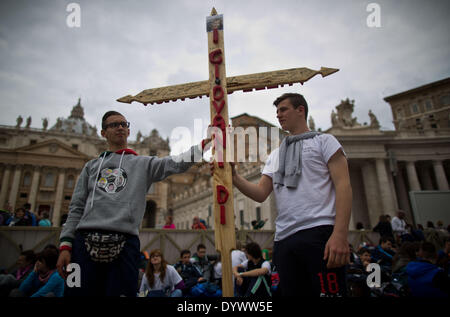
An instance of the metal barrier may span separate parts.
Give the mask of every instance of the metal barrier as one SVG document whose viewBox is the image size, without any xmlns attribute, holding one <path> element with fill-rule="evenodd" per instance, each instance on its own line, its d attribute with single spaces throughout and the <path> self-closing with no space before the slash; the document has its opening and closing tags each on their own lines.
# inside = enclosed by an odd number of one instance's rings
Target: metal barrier
<svg viewBox="0 0 450 317">
<path fill-rule="evenodd" d="M 139 236 L 141 247 L 141 251 L 150 251 L 154 249 L 161 249 L 167 262 L 173 264 L 179 261 L 180 251 L 184 249 L 190 250 L 193 255 L 196 251 L 197 245 L 201 243 L 206 246 L 207 254 L 216 254 L 214 243 L 214 230 L 179 230 L 157 229 L 141 229 Z M 46 245 L 51 244 L 58 246 L 61 228 L 57 227 L 0 227 L 0 268 L 10 271 L 15 268 L 17 259 L 22 251 L 26 250 L 41 251 Z M 274 231 L 270 230 L 240 230 L 236 232 L 236 239 L 243 244 L 254 242 L 258 243 L 262 248 L 273 248 Z M 349 238 L 349 242 L 356 248 L 363 242 L 374 245 L 378 244 L 379 234 L 371 231 L 350 231 Z"/>
</svg>

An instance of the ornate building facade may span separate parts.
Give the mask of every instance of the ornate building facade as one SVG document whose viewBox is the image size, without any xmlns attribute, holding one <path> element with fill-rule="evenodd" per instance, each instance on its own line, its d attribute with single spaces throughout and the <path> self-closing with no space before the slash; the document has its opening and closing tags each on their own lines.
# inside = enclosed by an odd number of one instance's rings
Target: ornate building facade
<svg viewBox="0 0 450 317">
<path fill-rule="evenodd" d="M 96 157 L 107 148 L 106 141 L 98 135 L 96 126 L 89 124 L 84 118 L 84 110 L 79 99 L 77 104 L 73 108 L 69 117 L 65 118 L 58 118 L 56 123 L 48 129 L 48 119 L 42 119 L 43 127 L 39 129 L 30 127 L 32 118 L 28 116 L 25 126 L 22 126 L 23 118 L 19 115 L 16 126 L 0 126 L 0 208 L 14 210 L 26 203 L 31 203 L 31 210 L 37 214 L 48 213 L 53 224 L 59 226 L 62 216 L 67 213 L 76 182 L 85 163 Z M 154 227 L 157 223 L 161 223 L 167 210 L 168 194 L 171 181 L 157 183 L 151 187 L 147 195 L 147 209 L 143 223 L 143 227 Z M 168 141 L 161 138 L 156 130 L 152 130 L 149 136 L 143 136 L 139 130 L 135 142 L 129 142 L 129 146 L 135 150 L 139 155 L 146 155 L 167 156 L 170 151 Z"/>
<path fill-rule="evenodd" d="M 406 211 L 408 223 L 414 223 L 409 195 L 409 191 L 432 190 L 449 191 L 450 163 L 450 77 L 385 98 L 391 108 L 395 130 L 382 131 L 375 114 L 369 111 L 370 123 L 360 123 L 353 115 L 355 104 L 354 100 L 342 100 L 331 113 L 331 128 L 323 132 L 332 134 L 341 142 L 347 155 L 353 194 L 351 229 L 360 221 L 366 228 L 371 228 L 377 224 L 380 214 L 394 215 L 399 208 Z M 48 212 L 54 225 L 59 225 L 61 218 L 67 211 L 76 181 L 85 163 L 106 149 L 106 142 L 98 136 L 97 128 L 85 121 L 83 108 L 79 99 L 68 118 L 59 118 L 54 126 L 48 128 L 48 119 L 43 119 L 42 129 L 30 128 L 32 118 L 28 117 L 23 128 L 23 118 L 19 117 L 15 126 L 0 126 L 0 208 L 8 204 L 14 209 L 28 202 L 36 213 Z M 152 186 L 147 195 L 147 208 L 142 227 L 163 227 L 165 215 L 172 215 L 177 229 L 190 229 L 194 215 L 205 219 L 210 227 L 214 227 L 211 177 L 208 164 L 200 164 L 193 167 L 186 173 L 173 176 Z M 264 161 L 260 156 L 255 158 L 248 145 L 250 138 L 266 138 L 267 148 L 262 151 L 270 152 L 284 136 L 284 132 L 267 122 L 249 114 L 243 114 L 232 118 L 232 126 L 242 128 L 245 135 L 245 162 L 238 163 L 238 172 L 252 182 L 259 181 Z M 273 229 L 277 213 L 273 194 L 264 203 L 256 203 L 234 188 L 235 224 L 237 228 L 250 229 L 252 220 L 268 219 L 263 229 Z M 170 152 L 169 141 L 162 138 L 155 129 L 146 137 L 138 131 L 135 142 L 128 143 L 139 155 L 167 156 Z M 314 130 L 314 120 L 310 117 L 308 121 L 310 128 Z M 264 127 L 269 133 L 261 135 Z"/>
<path fill-rule="evenodd" d="M 375 114 L 369 109 L 370 122 L 361 124 L 353 115 L 355 104 L 354 100 L 342 100 L 331 113 L 331 128 L 323 132 L 333 134 L 343 146 L 347 156 L 353 193 L 351 229 L 355 228 L 357 223 L 361 222 L 365 228 L 372 228 L 378 223 L 380 215 L 389 214 L 393 217 L 399 209 L 406 211 L 408 223 L 415 224 L 409 195 L 409 191 L 433 190 L 448 191 L 450 175 L 450 78 L 442 80 L 394 95 L 384 98 L 390 105 L 394 120 L 395 130 L 387 131 L 381 130 Z M 194 215 L 198 215 L 212 224 L 213 205 L 211 187 L 208 182 L 207 170 L 199 181 L 194 178 L 189 189 L 176 194 L 172 202 L 177 228 L 187 228 Z M 276 214 L 273 194 L 264 203 L 257 203 L 242 195 L 238 190 L 234 188 L 235 218 L 236 228 L 251 229 L 251 220 L 268 219 L 263 229 L 274 229 Z M 256 183 L 261 176 L 262 162 L 240 163 L 238 172 L 251 181 Z M 233 126 L 256 127 L 272 125 L 256 117 L 244 114 L 231 119 Z M 313 118 L 309 118 L 308 122 L 311 129 L 315 130 Z"/>
</svg>

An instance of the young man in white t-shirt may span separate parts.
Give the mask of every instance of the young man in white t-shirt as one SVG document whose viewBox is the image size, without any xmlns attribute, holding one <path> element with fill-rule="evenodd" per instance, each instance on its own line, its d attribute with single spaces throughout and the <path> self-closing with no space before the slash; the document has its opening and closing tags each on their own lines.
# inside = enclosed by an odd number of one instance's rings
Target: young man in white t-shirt
<svg viewBox="0 0 450 317">
<path fill-rule="evenodd" d="M 280 278 L 280 288 L 283 296 L 345 296 L 345 266 L 349 261 L 350 250 L 347 238 L 352 202 L 352 193 L 346 156 L 341 146 L 333 135 L 310 132 L 307 123 L 308 105 L 301 94 L 285 94 L 275 100 L 274 104 L 277 108 L 277 117 L 283 130 L 287 131 L 291 134 L 284 140 L 280 147 L 270 154 L 258 183 L 254 184 L 237 174 L 232 163 L 233 184 L 245 195 L 258 202 L 263 202 L 274 191 L 278 215 L 275 222 L 276 228 L 273 259 Z"/>
</svg>

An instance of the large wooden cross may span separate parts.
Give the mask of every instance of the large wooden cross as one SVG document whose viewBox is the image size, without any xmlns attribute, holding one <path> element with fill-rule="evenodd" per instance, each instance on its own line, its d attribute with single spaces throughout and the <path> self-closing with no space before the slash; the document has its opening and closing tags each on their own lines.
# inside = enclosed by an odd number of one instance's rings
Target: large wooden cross
<svg viewBox="0 0 450 317">
<path fill-rule="evenodd" d="M 338 69 L 322 67 L 319 71 L 303 68 L 290 69 L 231 77 L 226 77 L 225 66 L 223 23 L 223 16 L 218 14 L 214 8 L 207 18 L 208 49 L 209 63 L 209 80 L 144 90 L 135 96 L 128 95 L 118 99 L 119 102 L 129 103 L 136 101 L 145 105 L 166 103 L 172 101 L 182 100 L 205 96 L 210 96 L 211 126 L 218 128 L 222 131 L 222 139 L 215 143 L 213 147 L 213 155 L 220 144 L 221 155 L 214 162 L 215 167 L 213 177 L 215 236 L 215 248 L 221 254 L 222 268 L 222 286 L 223 296 L 231 298 L 234 294 L 231 261 L 231 252 L 236 246 L 233 194 L 231 168 L 229 164 L 224 164 L 223 160 L 226 156 L 226 144 L 231 142 L 227 141 L 225 131 L 229 121 L 227 95 L 239 90 L 246 92 L 254 90 L 270 89 L 298 83 L 302 84 L 319 73 L 324 77 L 338 71 Z"/>
</svg>

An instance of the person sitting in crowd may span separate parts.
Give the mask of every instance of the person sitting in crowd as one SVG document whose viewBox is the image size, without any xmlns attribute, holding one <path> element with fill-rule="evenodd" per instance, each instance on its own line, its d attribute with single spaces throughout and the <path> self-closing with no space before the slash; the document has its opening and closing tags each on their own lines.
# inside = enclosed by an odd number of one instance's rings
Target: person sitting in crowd
<svg viewBox="0 0 450 317">
<path fill-rule="evenodd" d="M 388 268 L 390 271 L 392 264 L 392 259 L 395 254 L 393 250 L 393 246 L 394 242 L 392 238 L 388 237 L 381 237 L 380 240 L 379 244 L 373 251 L 371 255 L 373 261 L 379 264 L 383 267 L 383 266 Z"/>
<path fill-rule="evenodd" d="M 260 247 L 257 243 L 250 243 L 245 246 L 246 253 L 248 260 L 237 266 L 233 267 L 233 273 L 236 280 L 238 295 L 246 297 L 254 296 L 261 297 L 268 297 L 272 296 L 270 288 L 271 286 L 271 266 L 269 262 L 264 260 L 262 255 L 262 251 Z"/>
<path fill-rule="evenodd" d="M 211 262 L 212 261 L 216 260 L 216 257 L 206 255 L 206 246 L 203 244 L 199 244 L 197 247 L 197 252 L 195 253 L 194 254 L 190 260 L 193 265 L 199 270 L 206 281 L 210 281 L 212 276 L 212 272 L 213 268 Z"/>
<path fill-rule="evenodd" d="M 28 297 L 62 297 L 64 293 L 64 281 L 57 271 L 56 266 L 58 255 L 58 251 L 52 248 L 46 248 L 36 256 L 36 261 L 34 269 L 22 283 L 19 288 L 20 293 Z"/>
<path fill-rule="evenodd" d="M 205 224 L 202 222 L 200 218 L 196 216 L 195 218 L 194 216 L 193 222 L 192 229 L 197 230 L 205 230 L 207 229 Z"/>
<path fill-rule="evenodd" d="M 173 217 L 169 215 L 169 216 L 166 217 L 165 224 L 163 227 L 163 229 L 176 229 L 175 224 L 173 222 Z"/>
<path fill-rule="evenodd" d="M 182 278 L 173 266 L 168 264 L 164 258 L 162 253 L 158 248 L 150 253 L 150 260 L 147 266 L 146 271 L 142 279 L 141 286 L 139 292 L 141 294 L 148 297 L 182 297 L 182 290 L 184 287 L 184 283 Z"/>
<path fill-rule="evenodd" d="M 49 214 L 46 212 L 44 212 L 42 216 L 42 218 L 39 222 L 38 225 L 40 226 L 47 227 L 51 227 L 52 225 L 50 220 L 49 219 Z"/>
<path fill-rule="evenodd" d="M 22 251 L 17 260 L 17 269 L 10 274 L 0 274 L 0 297 L 4 297 L 8 295 L 13 289 L 18 288 L 21 284 L 33 270 L 36 260 L 36 256 L 33 250 Z"/>
<path fill-rule="evenodd" d="M 206 280 L 204 279 L 200 270 L 190 262 L 191 254 L 189 250 L 181 250 L 180 261 L 175 264 L 174 267 L 179 274 L 182 278 L 185 286 L 182 291 L 185 296 L 189 294 L 190 290 L 198 283 L 206 282 Z"/>
<path fill-rule="evenodd" d="M 16 209 L 16 210 L 13 217 L 9 218 L 6 223 L 6 225 L 11 226 L 31 226 L 32 224 L 32 218 L 28 215 L 27 215 L 25 210 L 22 206 Z"/>
<path fill-rule="evenodd" d="M 29 203 L 25 203 L 23 206 L 23 207 L 25 210 L 25 215 L 31 218 L 31 224 L 32 226 L 36 226 L 38 225 L 38 221 L 36 216 L 31 210 L 31 204 Z"/>
<path fill-rule="evenodd" d="M 450 294 L 450 281 L 448 276 L 443 269 L 435 265 L 437 258 L 436 248 L 431 242 L 423 242 L 420 246 L 417 259 L 409 263 L 406 268 L 408 279 L 408 285 L 412 296 L 417 297 L 448 297 Z"/>
<path fill-rule="evenodd" d="M 367 270 L 367 266 L 372 262 L 370 249 L 363 247 L 357 251 L 357 255 L 354 262 L 349 265 L 347 272 L 347 279 L 349 284 L 349 288 L 350 294 L 354 297 L 368 297 L 370 294 L 370 290 L 367 284 L 367 277 L 369 273 Z"/>
</svg>

